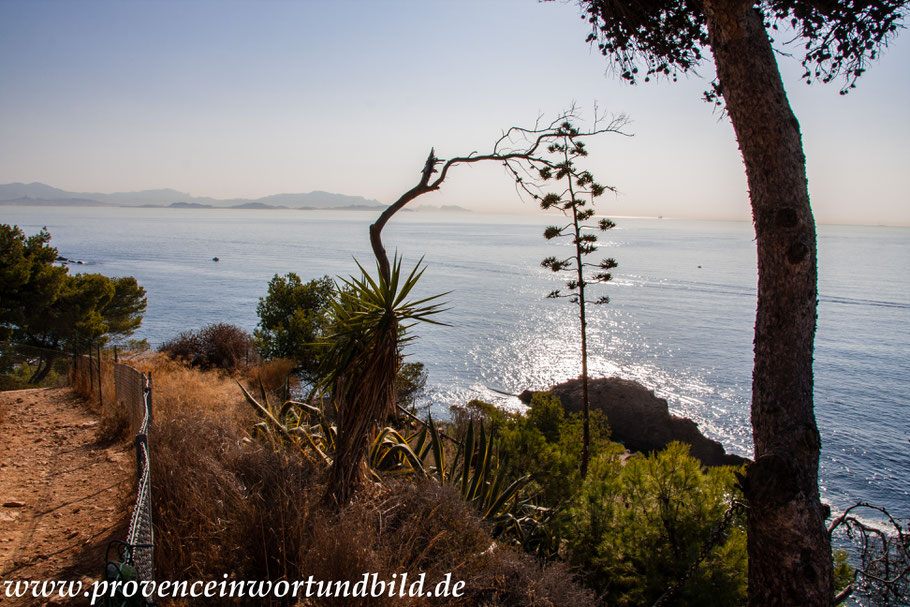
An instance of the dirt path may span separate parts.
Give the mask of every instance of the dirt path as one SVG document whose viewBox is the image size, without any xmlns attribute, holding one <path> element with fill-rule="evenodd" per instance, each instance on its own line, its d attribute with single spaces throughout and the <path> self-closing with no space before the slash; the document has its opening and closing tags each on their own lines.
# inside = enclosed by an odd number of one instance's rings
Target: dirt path
<svg viewBox="0 0 910 607">
<path fill-rule="evenodd" d="M 82 400 L 66 388 L 0 392 L 0 604 L 4 607 L 32 605 L 60 605 L 64 603 L 31 598 L 19 599 L 4 597 L 3 582 L 10 580 L 77 580 L 89 576 L 97 580 L 103 570 L 105 549 L 110 539 L 123 539 L 132 491 L 134 458 L 130 445 L 102 445 L 97 442 L 99 415 L 90 411 Z"/>
</svg>

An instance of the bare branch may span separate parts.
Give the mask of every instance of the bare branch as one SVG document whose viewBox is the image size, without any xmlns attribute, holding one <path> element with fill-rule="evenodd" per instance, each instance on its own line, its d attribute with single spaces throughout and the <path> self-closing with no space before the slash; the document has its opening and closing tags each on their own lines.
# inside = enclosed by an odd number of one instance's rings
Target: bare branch
<svg viewBox="0 0 910 607">
<path fill-rule="evenodd" d="M 906 593 L 910 584 L 910 536 L 901 521 L 906 520 L 894 516 L 885 508 L 864 502 L 858 502 L 848 508 L 832 521 L 828 527 L 829 536 L 841 529 L 847 537 L 858 544 L 858 558 L 860 562 L 854 569 L 853 581 L 834 598 L 836 603 L 845 600 L 854 593 L 880 596 L 885 599 L 902 596 Z M 872 512 L 884 518 L 879 526 L 862 520 L 855 514 L 863 510 Z"/>
<path fill-rule="evenodd" d="M 524 192 L 536 200 L 541 198 L 534 170 L 539 175 L 542 170 L 560 171 L 560 163 L 547 156 L 547 144 L 568 137 L 574 140 L 609 133 L 632 136 L 622 130 L 628 123 L 628 119 L 622 114 L 614 116 L 602 126 L 600 117 L 595 113 L 595 121 L 592 130 L 582 131 L 565 128 L 570 120 L 578 116 L 574 104 L 569 110 L 560 114 L 543 127 L 543 115 L 539 116 L 533 128 L 527 128 L 514 126 L 505 131 L 493 146 L 492 152 L 483 155 L 473 151 L 466 156 L 457 156 L 444 161 L 437 158 L 432 148 L 423 168 L 419 182 L 383 211 L 375 223 L 370 226 L 370 241 L 382 274 L 388 278 L 390 267 L 389 260 L 381 239 L 381 231 L 394 214 L 414 199 L 439 189 L 453 167 L 464 164 L 492 161 L 503 164 L 514 180 L 518 193 Z M 615 192 L 614 188 L 608 186 L 604 188 Z M 575 178 L 580 175 L 571 173 Z M 441 169 L 435 169 L 441 163 Z"/>
</svg>

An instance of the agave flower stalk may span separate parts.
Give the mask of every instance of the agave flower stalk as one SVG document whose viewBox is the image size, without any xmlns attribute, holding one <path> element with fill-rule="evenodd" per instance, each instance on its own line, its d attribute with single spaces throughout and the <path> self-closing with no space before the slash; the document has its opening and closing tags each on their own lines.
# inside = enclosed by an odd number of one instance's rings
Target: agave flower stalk
<svg viewBox="0 0 910 607">
<path fill-rule="evenodd" d="M 575 255 L 566 258 L 548 257 L 541 262 L 542 266 L 554 272 L 568 271 L 574 276 L 566 282 L 567 294 L 557 289 L 548 294 L 549 298 L 567 298 L 579 308 L 583 420 L 583 433 L 580 469 L 582 477 L 586 476 L 589 459 L 590 439 L 588 373 L 587 307 L 586 288 L 590 283 L 605 283 L 612 279 L 611 270 L 618 266 L 613 258 L 606 258 L 595 264 L 586 262 L 585 258 L 597 251 L 597 235 L 590 230 L 606 231 L 616 226 L 611 220 L 603 218 L 594 226 L 585 224 L 595 215 L 594 200 L 603 194 L 608 188 L 595 182 L 591 172 L 577 169 L 575 162 L 588 154 L 579 132 L 570 122 L 566 121 L 558 129 L 558 140 L 548 145 L 548 151 L 559 158 L 554 167 L 544 166 L 538 170 L 541 180 L 564 184 L 563 191 L 556 193 L 548 193 L 538 199 L 543 210 L 558 209 L 572 221 L 563 226 L 548 226 L 543 235 L 548 240 L 561 237 L 570 237 Z M 605 304 L 609 302 L 609 297 L 601 296 L 592 304 Z M 585 268 L 593 268 L 598 271 L 592 276 L 586 275 Z"/>
</svg>

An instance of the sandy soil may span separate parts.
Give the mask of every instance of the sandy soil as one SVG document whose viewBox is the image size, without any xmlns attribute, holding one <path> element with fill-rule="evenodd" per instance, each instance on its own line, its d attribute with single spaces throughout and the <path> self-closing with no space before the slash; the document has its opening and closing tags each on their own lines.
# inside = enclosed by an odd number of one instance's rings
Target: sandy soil
<svg viewBox="0 0 910 607">
<path fill-rule="evenodd" d="M 22 599 L 4 597 L 3 582 L 10 580 L 77 580 L 89 577 L 97 580 L 103 571 L 107 544 L 111 539 L 124 539 L 132 495 L 135 460 L 131 444 L 102 445 L 97 440 L 99 416 L 67 388 L 0 392 L 0 605 L 7 607 L 31 605 L 73 605 L 88 604 L 85 599 L 67 603 L 32 598 Z"/>
</svg>

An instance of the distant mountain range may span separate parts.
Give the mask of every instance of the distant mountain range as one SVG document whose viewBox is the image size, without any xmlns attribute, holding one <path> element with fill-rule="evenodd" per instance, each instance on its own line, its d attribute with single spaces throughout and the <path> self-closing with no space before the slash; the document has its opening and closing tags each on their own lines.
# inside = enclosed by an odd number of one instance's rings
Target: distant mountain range
<svg viewBox="0 0 910 607">
<path fill-rule="evenodd" d="M 288 193 L 272 195 L 256 199 L 218 199 L 207 197 L 198 197 L 171 189 L 144 190 L 135 192 L 101 193 L 70 192 L 37 182 L 29 184 L 13 183 L 0 185 L 0 205 L 69 206 L 109 206 L 189 208 L 310 209 L 364 210 L 387 206 L 374 199 L 319 191 L 304 193 Z"/>
</svg>

